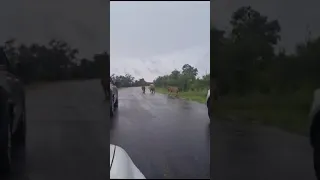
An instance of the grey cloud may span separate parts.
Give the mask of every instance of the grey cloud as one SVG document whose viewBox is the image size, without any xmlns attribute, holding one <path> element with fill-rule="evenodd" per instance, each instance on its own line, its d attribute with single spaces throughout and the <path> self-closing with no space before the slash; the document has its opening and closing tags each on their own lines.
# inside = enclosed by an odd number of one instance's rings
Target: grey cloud
<svg viewBox="0 0 320 180">
<path fill-rule="evenodd" d="M 114 55 L 121 55 L 126 54 L 127 56 L 140 58 L 153 56 L 172 52 L 176 50 L 183 49 L 203 44 L 203 41 L 207 41 L 210 25 L 210 9 L 209 2 L 111 2 L 111 25 L 111 48 Z"/>
<path fill-rule="evenodd" d="M 153 64 L 154 64 L 158 63 L 154 60 L 149 61 Z"/>
<path fill-rule="evenodd" d="M 137 78 L 144 78 L 148 81 L 152 81 L 156 77 L 171 72 L 174 68 L 181 69 L 183 63 L 189 62 L 194 62 L 202 56 L 202 52 L 198 49 L 209 49 L 210 45 L 210 2 L 205 2 L 201 1 L 197 2 L 170 2 L 166 1 L 158 2 L 120 2 L 112 1 L 110 9 L 110 22 L 111 34 L 110 39 L 111 47 L 111 72 L 114 72 L 112 68 L 118 68 L 123 73 L 127 73 L 138 74 L 134 72 L 139 69 L 140 73 Z M 209 58 L 207 63 L 209 65 Z"/>
<path fill-rule="evenodd" d="M 148 72 L 150 72 L 154 71 L 149 67 L 146 68 L 150 71 Z"/>
<path fill-rule="evenodd" d="M 308 24 L 312 33 L 313 37 L 320 36 L 320 26 L 319 22 L 320 18 L 320 13 L 319 9 L 320 1 L 316 0 L 306 0 L 302 1 L 294 0 L 258 0 L 260 1 L 252 0 L 230 0 L 226 1 L 222 0 L 216 0 L 211 2 L 211 24 L 224 29 L 230 29 L 229 22 L 232 12 L 242 6 L 247 6 L 249 5 L 263 14 L 268 16 L 271 19 L 278 19 L 283 31 L 281 33 L 282 39 L 280 45 L 281 46 L 285 47 L 288 51 L 293 52 L 296 43 L 304 41 L 307 33 L 306 28 Z"/>
<path fill-rule="evenodd" d="M 154 69 L 149 68 L 148 68 L 151 73 L 159 74 L 163 73 L 158 70 L 159 69 L 153 68 Z"/>
<path fill-rule="evenodd" d="M 34 42 L 43 44 L 47 44 L 53 37 L 67 41 L 71 46 L 79 49 L 81 53 L 79 56 L 92 57 L 92 55 L 109 49 L 109 15 L 108 11 L 109 1 L 93 0 L 88 1 L 86 0 L 30 0 L 26 1 L 22 0 L 14 0 L 10 1 L 4 1 L 0 6 L 0 20 L 3 25 L 0 31 L 0 43 L 12 37 L 16 38 L 18 42 L 29 44 Z"/>
<path fill-rule="evenodd" d="M 139 70 L 135 69 L 134 70 L 135 75 L 140 76 L 141 74 Z"/>
</svg>

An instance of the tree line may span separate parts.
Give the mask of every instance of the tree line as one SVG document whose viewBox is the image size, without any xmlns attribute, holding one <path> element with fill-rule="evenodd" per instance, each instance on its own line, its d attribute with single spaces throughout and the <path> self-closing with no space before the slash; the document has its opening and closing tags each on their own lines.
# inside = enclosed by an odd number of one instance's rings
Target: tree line
<svg viewBox="0 0 320 180">
<path fill-rule="evenodd" d="M 314 89 L 319 87 L 320 77 L 320 37 L 312 38 L 306 34 L 306 41 L 297 44 L 294 53 L 290 54 L 286 52 L 284 48 L 276 49 L 280 38 L 281 27 L 278 20 L 271 20 L 249 6 L 247 7 L 242 7 L 233 13 L 230 21 L 231 31 L 226 31 L 213 27 L 210 32 L 211 54 L 211 67 L 212 80 L 217 86 L 221 95 L 236 94 L 243 95 L 256 92 L 265 94 L 284 93 L 292 93 L 304 89 Z M 53 39 L 46 45 L 42 45 L 35 43 L 30 45 L 18 44 L 12 39 L 7 41 L 3 47 L 8 57 L 16 67 L 18 76 L 26 83 L 31 83 L 37 81 L 50 81 L 72 79 L 98 78 L 104 76 L 109 77 L 109 58 L 109 54 L 105 52 L 95 54 L 92 59 L 80 58 L 76 57 L 79 53 L 78 49 L 72 47 L 65 41 Z M 170 74 L 156 78 L 153 83 L 158 87 L 177 86 L 185 91 L 192 90 L 199 90 L 208 88 L 211 75 L 207 75 L 201 78 L 197 78 L 198 70 L 190 65 L 184 65 L 181 71 L 177 70 L 173 70 Z M 120 76 L 114 76 L 110 77 L 122 83 L 122 86 L 139 86 L 145 84 L 151 84 L 142 79 L 135 80 L 130 74 Z"/>
<path fill-rule="evenodd" d="M 155 86 L 165 88 L 169 86 L 173 86 L 177 87 L 182 91 L 205 91 L 209 89 L 210 85 L 210 74 L 205 75 L 201 77 L 197 77 L 198 73 L 198 69 L 188 64 L 184 64 L 186 65 L 183 65 L 181 71 L 180 71 L 176 69 L 174 70 L 169 74 L 162 76 L 157 77 L 154 81 Z"/>
<path fill-rule="evenodd" d="M 144 78 L 143 78 L 136 80 L 132 75 L 128 74 L 122 75 L 118 75 L 112 74 L 111 77 L 112 81 L 117 82 L 119 83 L 119 87 L 128 87 L 147 86 L 151 84 L 151 83 L 155 84 L 156 87 L 166 88 L 169 86 L 173 86 L 178 87 L 183 91 L 201 91 L 205 90 L 205 91 L 209 88 L 210 84 L 210 74 L 208 74 L 200 78 L 197 77 L 198 73 L 198 69 L 188 64 L 186 64 L 182 66 L 182 70 L 180 71 L 176 69 L 171 72 L 170 74 L 162 76 L 157 77 L 153 82 L 146 82 Z"/>
<path fill-rule="evenodd" d="M 281 28 L 278 20 L 271 20 L 249 6 L 240 8 L 232 14 L 230 24 L 232 28 L 230 32 L 224 31 L 215 27 L 211 29 L 211 35 L 210 42 L 212 47 L 211 52 L 212 74 L 221 95 L 235 94 L 242 95 L 253 93 L 274 94 L 293 93 L 305 89 L 313 89 L 319 87 L 320 77 L 320 37 L 314 38 L 309 37 L 307 32 L 306 37 L 306 41 L 297 44 L 294 53 L 288 54 L 283 47 L 276 51 L 276 47 L 281 38 L 280 34 Z"/>
<path fill-rule="evenodd" d="M 6 41 L 4 46 L 1 47 L 5 52 L 12 65 L 13 65 L 17 75 L 20 77 L 23 82 L 27 84 L 39 81 L 51 81 L 75 79 L 82 79 L 99 78 L 104 76 L 108 77 L 109 67 L 109 54 L 105 52 L 95 54 L 92 59 L 80 58 L 76 57 L 79 53 L 78 49 L 72 47 L 65 41 L 53 39 L 46 45 L 42 45 L 35 43 L 28 45 L 16 43 L 15 39 L 11 39 Z"/>
<path fill-rule="evenodd" d="M 153 82 L 146 82 L 144 78 L 140 78 L 139 80 L 135 79 L 135 77 L 134 77 L 128 73 L 124 74 L 126 75 L 118 75 L 112 74 L 110 77 L 113 82 L 117 82 L 119 87 L 130 87 L 147 86 L 149 85 Z"/>
</svg>

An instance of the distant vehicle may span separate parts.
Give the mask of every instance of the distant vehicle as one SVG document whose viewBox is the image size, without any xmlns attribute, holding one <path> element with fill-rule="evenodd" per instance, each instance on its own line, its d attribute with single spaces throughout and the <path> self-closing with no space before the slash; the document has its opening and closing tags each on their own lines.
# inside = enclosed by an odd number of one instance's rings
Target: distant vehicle
<svg viewBox="0 0 320 180">
<path fill-rule="evenodd" d="M 0 51 L 0 135 L 0 170 L 2 173 L 6 173 L 10 172 L 12 160 L 12 145 L 14 140 L 20 143 L 25 144 L 26 138 L 26 118 L 25 95 L 25 91 L 22 83 L 19 79 L 16 74 L 16 70 L 13 64 L 8 60 L 6 55 L 2 48 Z"/>
<path fill-rule="evenodd" d="M 310 129 L 310 138 L 311 144 L 313 148 L 314 152 L 313 156 L 314 164 L 315 171 L 318 179 L 320 180 L 320 89 L 317 89 L 314 93 L 313 101 L 310 113 L 310 118 L 311 122 Z"/>
<path fill-rule="evenodd" d="M 110 78 L 110 90 L 109 94 L 110 98 L 109 97 L 110 101 L 110 117 L 113 117 L 116 109 L 118 108 L 118 89 L 116 85 L 118 83 L 113 82 Z"/>
<path fill-rule="evenodd" d="M 208 114 L 210 120 L 211 122 L 211 115 L 212 115 L 211 111 L 211 107 L 210 92 L 210 88 L 207 93 L 206 104 L 207 104 Z"/>
<path fill-rule="evenodd" d="M 144 175 L 141 172 L 136 166 L 125 150 L 118 146 L 112 145 L 111 143 L 110 148 L 110 179 L 146 179 Z"/>
</svg>

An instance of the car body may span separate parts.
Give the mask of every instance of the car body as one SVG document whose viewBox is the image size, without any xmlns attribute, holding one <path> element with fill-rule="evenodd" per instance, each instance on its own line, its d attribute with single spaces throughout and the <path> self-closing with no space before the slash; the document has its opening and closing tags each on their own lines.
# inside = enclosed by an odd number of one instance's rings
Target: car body
<svg viewBox="0 0 320 180">
<path fill-rule="evenodd" d="M 146 179 L 139 169 L 138 169 L 124 149 L 118 146 L 110 144 L 110 179 Z"/>
<path fill-rule="evenodd" d="M 320 127 L 317 127 L 317 125 L 320 125 L 320 117 L 318 117 L 320 113 L 320 89 L 316 89 L 313 96 L 313 100 L 309 116 L 311 124 L 310 125 L 310 138 L 312 146 L 316 145 L 315 144 L 315 140 L 316 140 L 314 135 L 319 131 L 320 131 Z"/>
<path fill-rule="evenodd" d="M 16 140 L 24 144 L 26 136 L 26 119 L 25 96 L 25 92 L 23 84 L 19 78 L 17 77 L 14 65 L 9 61 L 3 49 L 0 49 L 0 160 L 0 171 L 3 171 L 5 173 L 10 171 L 11 166 L 12 152 L 12 148 L 13 140 Z"/>
<path fill-rule="evenodd" d="M 212 116 L 211 111 L 211 107 L 210 92 L 210 88 L 207 93 L 206 101 L 208 112 L 209 119 L 211 120 L 211 114 Z"/>
<path fill-rule="evenodd" d="M 320 179 L 320 89 L 318 89 L 314 91 L 313 100 L 309 117 L 310 117 L 310 141 L 312 146 L 314 150 L 314 158 L 313 156 L 314 161 L 314 165 L 315 169 L 318 179 Z"/>
<path fill-rule="evenodd" d="M 110 99 L 109 97 L 110 101 L 110 116 L 113 117 L 116 109 L 118 108 L 118 89 L 114 82 L 111 79 L 110 84 L 110 94 L 109 92 Z"/>
</svg>

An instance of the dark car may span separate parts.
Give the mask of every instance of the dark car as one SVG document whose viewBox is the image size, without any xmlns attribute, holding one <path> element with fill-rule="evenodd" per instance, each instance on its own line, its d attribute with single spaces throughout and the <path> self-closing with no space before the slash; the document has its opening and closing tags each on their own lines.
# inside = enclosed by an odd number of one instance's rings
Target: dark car
<svg viewBox="0 0 320 180">
<path fill-rule="evenodd" d="M 23 84 L 17 76 L 15 69 L 13 65 L 8 59 L 3 49 L 0 49 L 0 135 L 0 172 L 5 173 L 10 172 L 12 155 L 12 146 L 14 141 L 20 143 L 25 144 L 26 138 L 26 117 L 25 96 L 25 92 Z"/>
<path fill-rule="evenodd" d="M 110 104 L 110 115 L 112 118 L 115 112 L 116 108 L 118 108 L 118 89 L 117 87 L 118 83 L 114 82 L 111 79 L 110 84 L 110 90 L 109 94 Z"/>
<path fill-rule="evenodd" d="M 320 179 L 320 89 L 317 89 L 314 93 L 313 101 L 311 110 L 310 115 L 311 124 L 310 127 L 310 138 L 311 144 L 313 148 L 313 154 L 314 166 L 316 174 L 318 179 Z"/>
</svg>

